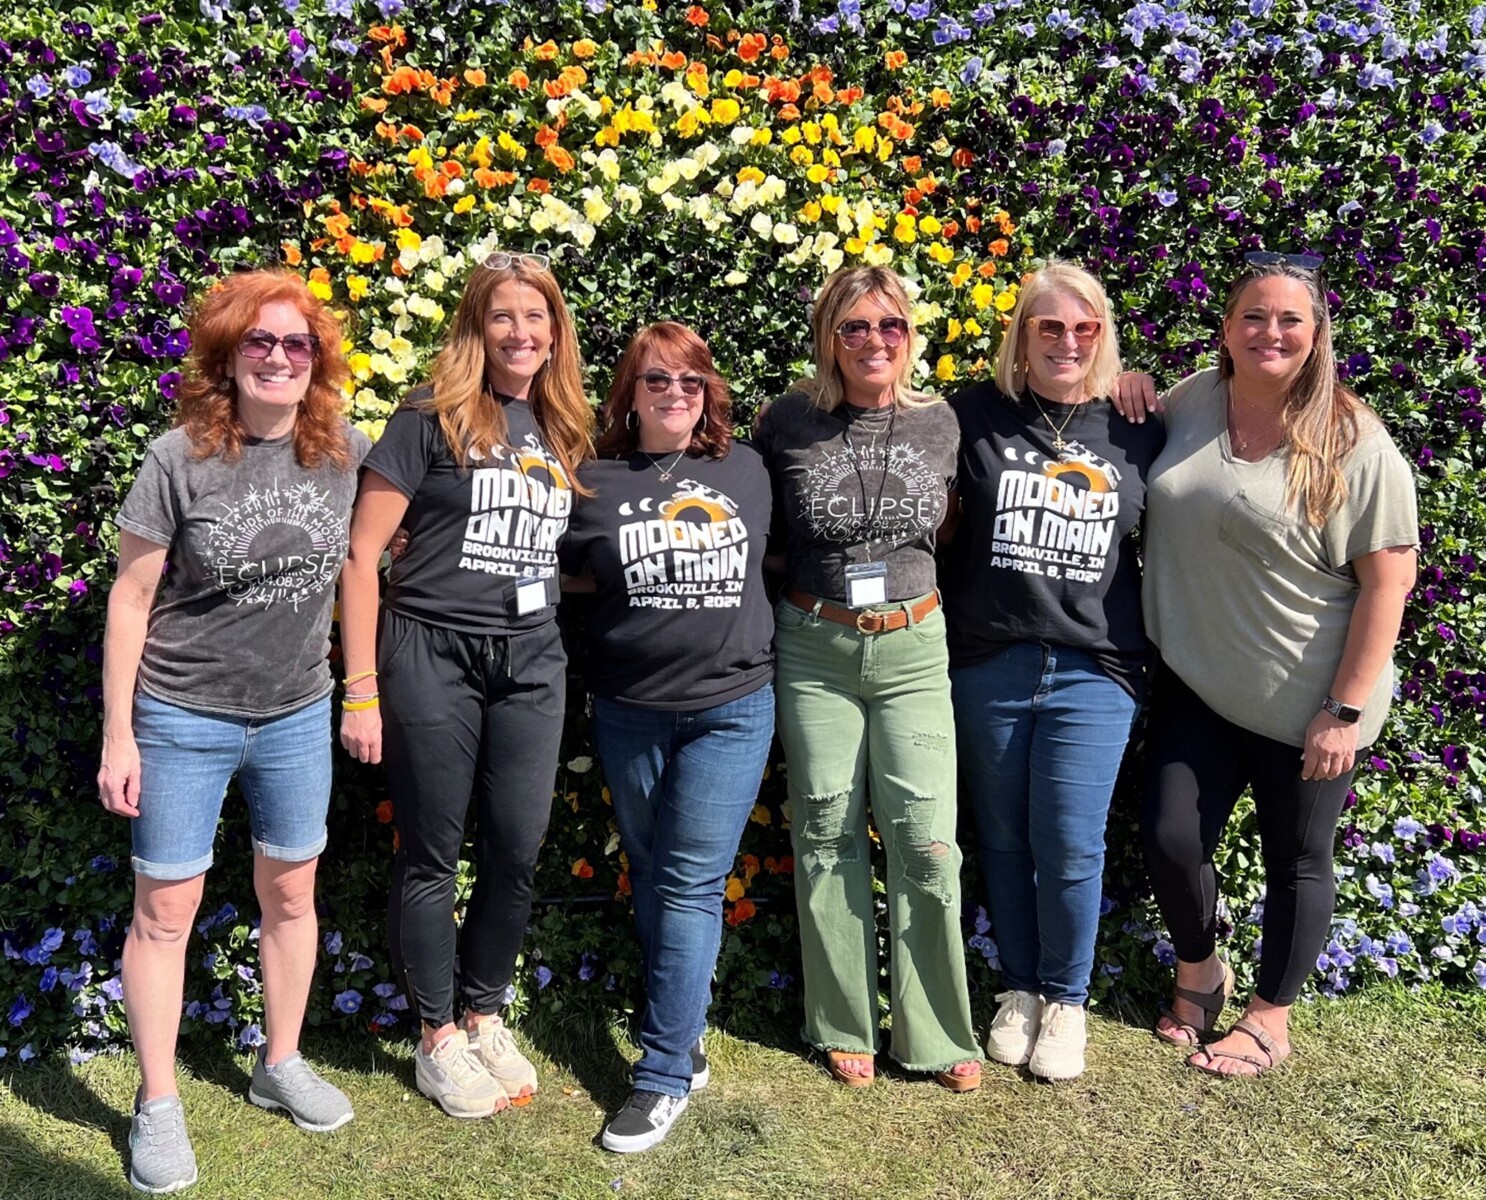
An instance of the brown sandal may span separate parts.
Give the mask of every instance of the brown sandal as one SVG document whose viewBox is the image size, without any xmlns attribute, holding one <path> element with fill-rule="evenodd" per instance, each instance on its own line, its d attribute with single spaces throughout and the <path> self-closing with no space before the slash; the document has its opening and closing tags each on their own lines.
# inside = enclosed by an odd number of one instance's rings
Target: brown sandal
<svg viewBox="0 0 1486 1200">
<path fill-rule="evenodd" d="M 1198 1070 L 1211 1075 L 1257 1078 L 1283 1063 L 1290 1056 L 1288 1052 L 1282 1055 L 1276 1042 L 1262 1027 L 1247 1018 L 1242 1018 L 1234 1024 L 1231 1032 L 1241 1032 L 1250 1038 L 1265 1055 L 1264 1062 L 1251 1055 L 1228 1051 L 1213 1050 L 1206 1046 L 1201 1047 L 1187 1059 L 1188 1064 Z M 1214 1068 L 1211 1064 L 1222 1057 L 1246 1063 L 1254 1068 L 1253 1072 L 1225 1072 Z M 1198 1053 L 1207 1057 L 1205 1062 L 1196 1061 Z"/>
<path fill-rule="evenodd" d="M 956 1074 L 953 1069 L 936 1072 L 935 1077 L 937 1082 L 952 1092 L 963 1093 L 978 1089 L 981 1083 L 981 1073 L 978 1062 L 973 1062 L 976 1069 L 973 1073 L 965 1074 Z"/>
<path fill-rule="evenodd" d="M 1181 987 L 1175 987 L 1175 995 L 1202 1009 L 1205 1015 L 1201 1028 L 1182 1020 L 1169 1008 L 1161 1013 L 1153 1033 L 1160 1041 L 1186 1048 L 1197 1048 L 1214 1039 L 1218 1032 L 1216 1028 L 1217 1020 L 1236 989 L 1236 978 L 1231 967 L 1226 961 L 1220 960 L 1225 977 L 1220 988 L 1208 993 Z M 1168 1020 L 1175 1026 L 1176 1030 L 1163 1030 L 1158 1023 L 1162 1020 Z"/>
<path fill-rule="evenodd" d="M 871 1085 L 875 1078 L 874 1055 L 870 1052 L 830 1050 L 826 1052 L 828 1072 L 834 1080 L 850 1088 L 863 1088 Z M 867 1074 L 851 1074 L 844 1071 L 842 1065 L 846 1061 L 865 1061 L 870 1065 Z"/>
</svg>

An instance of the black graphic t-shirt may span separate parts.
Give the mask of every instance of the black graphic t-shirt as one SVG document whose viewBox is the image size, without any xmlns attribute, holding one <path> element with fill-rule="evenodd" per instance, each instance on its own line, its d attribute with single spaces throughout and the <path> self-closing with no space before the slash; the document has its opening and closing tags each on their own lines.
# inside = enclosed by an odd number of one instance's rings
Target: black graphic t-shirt
<svg viewBox="0 0 1486 1200">
<path fill-rule="evenodd" d="M 900 601 L 924 595 L 935 588 L 934 537 L 946 512 L 948 490 L 954 479 L 959 434 L 954 415 L 945 403 L 866 410 L 844 403 L 830 413 L 815 406 L 804 393 L 790 393 L 771 405 L 754 435 L 772 474 L 775 490 L 775 541 L 783 540 L 788 584 L 811 595 L 844 604 L 848 599 L 845 569 L 849 564 L 886 563 L 886 600 Z"/>
<path fill-rule="evenodd" d="M 344 471 L 328 463 L 308 470 L 297 463 L 292 437 L 245 441 L 237 461 L 195 457 L 187 432 L 178 428 L 154 441 L 115 521 L 120 528 L 168 549 L 165 579 L 152 607 L 138 678 L 138 688 L 157 699 L 189 709 L 261 719 L 290 713 L 326 695 L 333 685 L 327 659 L 335 583 L 343 564 L 359 465 L 371 446 L 365 435 L 347 426 L 351 460 Z"/>
<path fill-rule="evenodd" d="M 559 591 L 557 546 L 566 530 L 573 497 L 570 481 L 542 440 L 527 402 L 501 397 L 509 429 L 509 445 L 489 447 L 462 468 L 451 453 L 435 413 L 418 403 L 430 394 L 425 387 L 414 391 L 392 416 L 364 464 L 406 495 L 410 501 L 403 523 L 409 534 L 408 548 L 393 561 L 386 598 L 388 609 L 425 623 L 480 635 L 501 635 L 538 628 L 554 620 Z M 543 580 L 546 604 L 532 611 L 518 613 L 518 583 Z"/>
<path fill-rule="evenodd" d="M 1014 402 L 988 382 L 965 389 L 949 400 L 962 428 L 958 488 L 962 514 L 954 539 L 944 552 L 942 582 L 952 666 L 979 662 L 1018 641 L 1042 641 L 1088 651 L 1125 690 L 1140 696 L 1147 645 L 1141 616 L 1139 568 L 1130 539 L 1143 515 L 1148 472 L 1165 439 L 1161 423 L 1131 424 L 1102 399 L 1071 407 L 1028 395 Z M 1061 432 L 1061 450 L 1049 421 Z"/>
<path fill-rule="evenodd" d="M 593 644 L 588 685 L 596 694 L 644 708 L 690 710 L 716 706 L 752 693 L 772 679 L 773 620 L 760 569 L 772 512 L 770 482 L 760 455 L 750 443 L 735 440 L 726 458 L 686 457 L 671 471 L 672 455 L 597 460 L 582 467 L 581 478 L 595 495 L 579 498 L 561 554 L 563 571 L 576 575 L 588 564 L 597 582 L 597 596 L 590 622 Z"/>
</svg>

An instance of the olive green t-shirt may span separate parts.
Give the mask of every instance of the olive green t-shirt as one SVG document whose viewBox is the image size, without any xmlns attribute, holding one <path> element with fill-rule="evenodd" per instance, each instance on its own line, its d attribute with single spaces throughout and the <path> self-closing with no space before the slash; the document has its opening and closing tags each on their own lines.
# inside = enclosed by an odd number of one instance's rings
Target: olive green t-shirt
<svg viewBox="0 0 1486 1200">
<path fill-rule="evenodd" d="M 1225 385 L 1211 369 L 1184 379 L 1166 397 L 1167 440 L 1150 473 L 1146 512 L 1143 605 L 1147 632 L 1167 665 L 1220 717 L 1251 731 L 1297 747 L 1328 694 L 1341 659 L 1359 587 L 1351 561 L 1380 549 L 1418 544 L 1417 508 L 1411 471 L 1379 421 L 1368 419 L 1343 469 L 1348 497 L 1319 529 L 1284 502 L 1288 457 L 1283 448 L 1253 464 L 1235 457 L 1229 444 Z M 1359 747 L 1369 745 L 1380 733 L 1393 691 L 1394 673 L 1390 662 L 1374 686 L 1359 723 Z"/>
</svg>

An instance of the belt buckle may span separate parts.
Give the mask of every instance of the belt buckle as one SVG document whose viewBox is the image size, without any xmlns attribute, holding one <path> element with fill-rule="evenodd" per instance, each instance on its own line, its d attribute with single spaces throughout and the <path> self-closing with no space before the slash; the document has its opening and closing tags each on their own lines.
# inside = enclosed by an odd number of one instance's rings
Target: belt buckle
<svg viewBox="0 0 1486 1200">
<path fill-rule="evenodd" d="M 874 635 L 880 633 L 885 626 L 885 614 L 871 610 L 864 610 L 856 616 L 855 629 L 863 635 Z"/>
</svg>

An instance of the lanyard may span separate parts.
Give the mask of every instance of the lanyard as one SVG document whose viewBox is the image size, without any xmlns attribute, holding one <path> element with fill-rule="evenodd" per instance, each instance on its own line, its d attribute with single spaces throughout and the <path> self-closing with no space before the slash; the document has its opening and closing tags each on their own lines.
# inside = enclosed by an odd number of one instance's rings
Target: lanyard
<svg viewBox="0 0 1486 1200">
<path fill-rule="evenodd" d="M 890 413 L 884 452 L 883 464 L 875 501 L 869 510 L 868 503 L 868 490 L 861 463 L 861 453 L 853 443 L 851 435 L 851 421 L 849 417 L 843 433 L 843 440 L 848 451 L 861 489 L 863 513 L 855 531 L 857 540 L 863 543 L 866 553 L 865 561 L 872 561 L 870 529 L 873 523 L 873 516 L 880 512 L 888 471 L 888 463 L 895 430 L 897 408 L 895 402 Z M 875 433 L 869 450 L 875 449 L 876 441 Z"/>
</svg>

